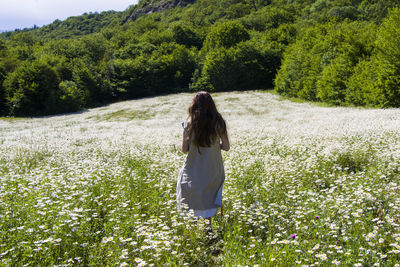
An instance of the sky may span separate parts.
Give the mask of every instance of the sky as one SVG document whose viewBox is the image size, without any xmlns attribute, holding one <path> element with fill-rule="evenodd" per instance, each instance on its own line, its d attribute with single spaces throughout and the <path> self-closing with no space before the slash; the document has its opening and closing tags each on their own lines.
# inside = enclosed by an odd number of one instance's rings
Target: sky
<svg viewBox="0 0 400 267">
<path fill-rule="evenodd" d="M 76 16 L 84 13 L 105 11 L 109 10 L 122 11 L 126 9 L 131 5 L 136 4 L 139 0 L 0 0 L 0 31 L 5 31 L 33 27 L 34 25 L 41 26 L 49 24 L 57 19 L 63 20 L 71 16 Z"/>
</svg>

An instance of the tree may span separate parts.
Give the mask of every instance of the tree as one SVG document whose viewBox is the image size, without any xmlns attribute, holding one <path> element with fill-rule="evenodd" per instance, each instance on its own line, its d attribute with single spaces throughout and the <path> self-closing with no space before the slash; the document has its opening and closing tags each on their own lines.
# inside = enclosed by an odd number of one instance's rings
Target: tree
<svg viewBox="0 0 400 267">
<path fill-rule="evenodd" d="M 271 4 L 272 1 L 270 0 L 246 0 L 245 2 L 249 4 L 254 10 L 258 10 L 264 6 Z"/>
<path fill-rule="evenodd" d="M 375 27 L 372 23 L 346 21 L 342 22 L 333 21 L 329 23 L 315 26 L 307 31 L 293 44 L 286 49 L 280 70 L 278 72 L 275 82 L 275 87 L 278 92 L 293 97 L 298 97 L 315 101 L 324 101 L 336 104 L 344 104 L 346 100 L 353 99 L 346 97 L 347 91 L 346 87 L 355 67 L 361 59 L 370 57 L 373 50 L 373 40 L 375 33 Z"/>
<path fill-rule="evenodd" d="M 72 81 L 62 81 L 59 85 L 59 91 L 60 112 L 72 112 L 80 110 L 85 106 L 85 95 L 83 91 L 79 88 L 78 87 L 76 83 Z"/>
<path fill-rule="evenodd" d="M 398 0 L 363 0 L 361 4 L 357 7 L 361 13 L 363 18 L 367 20 L 373 20 L 377 22 L 381 22 L 388 14 L 388 10 L 394 7 L 399 4 Z"/>
<path fill-rule="evenodd" d="M 80 53 L 85 57 L 89 58 L 91 62 L 96 63 L 100 62 L 104 57 L 106 54 L 108 46 L 107 47 L 108 41 L 100 34 L 96 34 L 94 35 L 86 36 L 81 39 L 81 45 L 80 47 L 81 51 Z"/>
<path fill-rule="evenodd" d="M 177 24 L 179 25 L 175 25 L 172 29 L 173 37 L 176 43 L 184 45 L 189 48 L 192 47 L 196 47 L 197 49 L 201 49 L 203 41 L 200 35 L 195 32 L 191 27 L 185 25 Z"/>
<path fill-rule="evenodd" d="M 25 32 L 20 32 L 22 33 L 17 33 L 12 35 L 10 38 L 9 42 L 7 44 L 8 50 L 8 54 L 12 55 L 20 60 L 31 60 L 35 49 L 35 45 L 39 45 L 39 41 L 33 34 Z"/>
<path fill-rule="evenodd" d="M 382 94 L 378 94 L 375 87 L 376 83 L 376 74 L 375 63 L 369 59 L 363 59 L 357 64 L 353 70 L 353 72 L 346 83 L 346 102 L 351 103 L 357 105 L 363 105 L 378 106 L 382 101 Z"/>
<path fill-rule="evenodd" d="M 228 22 L 222 23 L 212 27 L 206 38 L 204 47 L 207 51 L 218 48 L 222 47 L 227 48 L 231 47 L 243 41 L 249 40 L 250 36 L 246 29 L 240 23 L 232 21 L 233 22 Z"/>
<path fill-rule="evenodd" d="M 10 106 L 10 111 L 11 115 L 20 116 L 27 116 L 51 114 L 57 112 L 56 95 L 59 81 L 56 72 L 47 64 L 40 61 L 35 61 L 31 63 L 25 63 L 18 67 L 15 71 L 8 75 L 4 83 L 5 86 L 6 96 Z"/>
<path fill-rule="evenodd" d="M 221 47 L 213 50 L 207 54 L 201 76 L 194 86 L 195 88 L 206 87 L 216 91 L 222 91 L 241 90 L 261 88 L 270 88 L 277 69 L 279 65 L 280 59 L 279 52 L 270 49 L 266 49 L 256 40 L 249 41 L 240 43 L 234 47 L 228 48 Z"/>
<path fill-rule="evenodd" d="M 208 53 L 204 62 L 204 66 L 202 72 L 202 76 L 199 81 L 195 81 L 200 85 L 204 83 L 209 84 L 210 89 L 214 90 L 229 91 L 237 89 L 238 81 L 238 75 L 239 67 L 233 56 L 228 49 L 224 47 L 220 47 L 219 49 L 214 49 Z"/>
<path fill-rule="evenodd" d="M 5 115 L 8 113 L 7 106 L 5 90 L 4 89 L 3 84 L 6 74 L 6 73 L 2 64 L 0 64 L 0 117 L 1 115 Z"/>
<path fill-rule="evenodd" d="M 355 6 L 336 6 L 332 8 L 327 12 L 327 18 L 336 18 L 342 20 L 346 19 L 355 20 L 359 17 L 360 13 Z"/>
<path fill-rule="evenodd" d="M 377 78 L 376 85 L 384 96 L 384 101 L 380 102 L 382 106 L 400 107 L 400 29 L 400 9 L 398 7 L 391 10 L 388 16 L 384 21 L 378 32 L 376 43 L 377 53 L 375 59 L 377 63 Z"/>
<path fill-rule="evenodd" d="M 82 59 L 77 59 L 73 61 L 72 81 L 74 81 L 79 90 L 83 92 L 85 103 L 89 106 L 95 106 L 106 103 L 111 97 L 109 92 L 106 87 L 103 87 L 103 80 L 100 73 L 91 65 L 87 65 Z"/>
<path fill-rule="evenodd" d="M 316 84 L 317 96 L 321 101 L 337 105 L 341 105 L 345 104 L 346 98 L 346 83 L 348 79 L 351 75 L 353 69 L 349 60 L 344 56 L 339 56 L 332 60 L 328 66 L 324 68 L 322 72 L 321 77 Z"/>
<path fill-rule="evenodd" d="M 294 15 L 292 11 L 286 10 L 281 7 L 267 6 L 253 13 L 252 13 L 245 17 L 240 20 L 247 29 L 253 29 L 259 31 L 264 31 L 267 29 L 272 29 L 277 28 L 281 25 L 287 23 L 294 23 Z"/>
</svg>

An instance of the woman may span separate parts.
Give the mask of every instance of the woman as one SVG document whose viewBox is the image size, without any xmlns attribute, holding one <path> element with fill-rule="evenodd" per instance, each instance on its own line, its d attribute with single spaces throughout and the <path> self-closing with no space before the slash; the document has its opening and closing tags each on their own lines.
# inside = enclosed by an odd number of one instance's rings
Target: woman
<svg viewBox="0 0 400 267">
<path fill-rule="evenodd" d="M 185 211 L 193 210 L 195 217 L 210 218 L 216 214 L 220 206 L 222 215 L 222 188 L 225 176 L 221 153 L 221 149 L 227 151 L 231 148 L 229 142 L 225 121 L 216 108 L 214 101 L 209 93 L 203 91 L 197 93 L 193 99 L 188 111 L 188 119 L 183 125 L 184 129 L 183 133 L 182 150 L 184 153 L 188 153 L 183 167 L 179 174 L 177 186 L 177 195 L 178 209 Z"/>
</svg>

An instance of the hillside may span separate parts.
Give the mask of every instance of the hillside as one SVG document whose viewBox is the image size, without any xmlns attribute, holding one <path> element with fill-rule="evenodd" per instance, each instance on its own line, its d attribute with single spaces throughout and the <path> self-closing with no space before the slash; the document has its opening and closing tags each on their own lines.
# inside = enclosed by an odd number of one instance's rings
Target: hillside
<svg viewBox="0 0 400 267">
<path fill-rule="evenodd" d="M 0 42 L 0 114 L 8 116 L 37 116 L 77 111 L 117 101 L 177 92 L 198 90 L 219 91 L 262 89 L 274 89 L 282 95 L 338 105 L 351 105 L 382 107 L 400 107 L 399 77 L 400 46 L 394 44 L 400 44 L 400 9 L 395 7 L 398 2 L 393 0 L 377 1 L 362 0 L 346 1 L 329 0 L 307 1 L 265 0 L 200 0 L 194 1 L 170 0 L 142 1 L 123 12 L 105 12 L 98 14 L 86 14 L 53 23 L 42 28 L 12 33 Z"/>
<path fill-rule="evenodd" d="M 6 32 L 0 34 L 0 38 L 5 39 L 9 39 L 13 34 L 18 33 L 24 32 L 29 33 L 40 39 L 44 40 L 55 39 L 63 39 L 77 37 L 99 32 L 106 26 L 108 26 L 114 21 L 119 19 L 122 13 L 123 12 L 111 11 L 106 11 L 99 13 L 85 13 L 79 16 L 73 16 L 66 19 L 62 21 L 60 20 L 56 20 L 50 24 L 40 27 L 28 29 L 20 29 L 13 32 Z"/>
<path fill-rule="evenodd" d="M 204 234 L 205 221 L 181 216 L 176 211 L 176 180 L 186 156 L 180 152 L 182 136 L 181 122 L 186 118 L 187 108 L 194 94 L 185 93 L 120 102 L 74 114 L 41 118 L 0 119 L 0 202 L 0 253 L 2 262 L 8 265 L 28 265 L 97 266 L 171 265 L 176 266 L 241 266 L 336 265 L 357 266 L 361 262 L 366 265 L 395 266 L 400 260 L 399 234 L 400 194 L 400 110 L 332 107 L 321 107 L 308 103 L 294 103 L 283 99 L 277 95 L 259 91 L 213 93 L 217 107 L 226 120 L 232 149 L 223 153 L 226 176 L 223 191 L 224 216 L 217 215 L 212 221 L 213 235 L 211 239 Z"/>
<path fill-rule="evenodd" d="M 126 23 L 130 21 L 134 21 L 141 16 L 161 12 L 175 8 L 180 7 L 184 7 L 195 2 L 195 0 L 142 0 L 136 5 L 134 5 L 126 11 L 124 13 L 122 16 L 123 23 Z"/>
<path fill-rule="evenodd" d="M 14 33 L 28 32 L 41 39 L 47 40 L 52 39 L 65 39 L 87 35 L 100 32 L 104 27 L 111 27 L 117 24 L 124 24 L 133 21 L 142 16 L 164 11 L 178 7 L 184 7 L 195 2 L 192 0 L 164 0 L 162 1 L 141 1 L 136 5 L 132 5 L 122 12 L 115 11 L 93 12 L 85 13 L 79 16 L 72 16 L 64 20 L 58 20 L 58 19 L 51 23 L 42 27 L 37 27 L 21 29 L 16 29 L 15 32 L 11 31 L 0 33 L 0 39 L 9 39 Z"/>
</svg>

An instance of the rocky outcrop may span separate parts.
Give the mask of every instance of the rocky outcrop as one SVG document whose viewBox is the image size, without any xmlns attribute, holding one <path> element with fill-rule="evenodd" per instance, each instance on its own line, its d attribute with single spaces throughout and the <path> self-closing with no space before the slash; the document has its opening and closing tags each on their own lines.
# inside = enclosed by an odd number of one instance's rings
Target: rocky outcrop
<svg viewBox="0 0 400 267">
<path fill-rule="evenodd" d="M 143 15 L 150 14 L 157 12 L 160 12 L 166 10 L 172 9 L 176 7 L 184 7 L 195 2 L 195 0 L 161 0 L 159 1 L 153 1 L 150 3 L 143 6 L 137 5 L 133 8 L 132 12 L 125 17 L 124 22 L 125 23 L 129 21 L 134 21 L 139 17 Z"/>
</svg>

